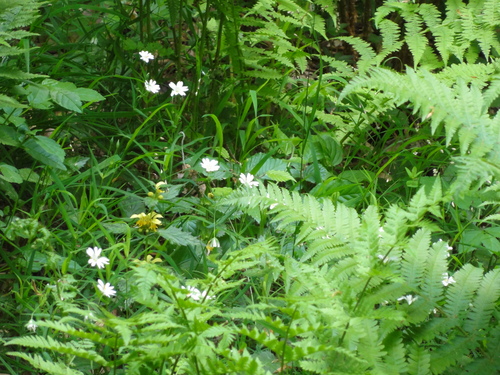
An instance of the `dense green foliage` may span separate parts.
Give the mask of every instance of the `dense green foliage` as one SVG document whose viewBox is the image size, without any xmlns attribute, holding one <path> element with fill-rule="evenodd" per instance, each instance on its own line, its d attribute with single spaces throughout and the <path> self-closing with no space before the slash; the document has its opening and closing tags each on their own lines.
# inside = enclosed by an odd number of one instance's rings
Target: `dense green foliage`
<svg viewBox="0 0 500 375">
<path fill-rule="evenodd" d="M 500 267 L 499 214 L 500 142 L 499 96 L 500 8 L 495 0 L 400 1 L 306 0 L 144 0 L 40 1 L 0 0 L 0 243 L 2 248 L 0 262 L 0 372 L 12 374 L 412 374 L 494 374 L 500 372 Z"/>
</svg>

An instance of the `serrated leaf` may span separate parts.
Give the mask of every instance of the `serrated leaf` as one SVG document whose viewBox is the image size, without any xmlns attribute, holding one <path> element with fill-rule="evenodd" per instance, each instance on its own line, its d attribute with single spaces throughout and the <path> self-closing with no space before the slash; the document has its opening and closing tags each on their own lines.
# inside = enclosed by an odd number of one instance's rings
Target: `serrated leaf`
<svg viewBox="0 0 500 375">
<path fill-rule="evenodd" d="M 13 166 L 6 164 L 0 164 L 0 178 L 1 178 L 11 183 L 16 183 L 20 184 L 23 180 L 20 174 L 19 173 L 18 169 Z"/>
<path fill-rule="evenodd" d="M 189 245 L 195 245 L 200 243 L 199 239 L 193 236 L 189 233 L 183 231 L 179 228 L 172 226 L 165 229 L 159 229 L 158 234 L 168 241 L 173 244 L 184 246 Z"/>
<path fill-rule="evenodd" d="M 6 95 L 0 94 L 0 107 L 22 108 L 26 108 L 27 106 L 22 104 L 13 98 L 10 97 Z"/>
<path fill-rule="evenodd" d="M 220 188 L 213 188 L 212 191 L 215 197 L 224 197 L 230 195 L 233 191 L 233 189 L 229 187 L 222 187 Z"/>
<path fill-rule="evenodd" d="M 21 168 L 23 169 L 19 169 L 19 173 L 23 180 L 25 181 L 37 183 L 40 179 L 40 176 L 36 173 L 30 168 Z"/>
<path fill-rule="evenodd" d="M 94 102 L 101 101 L 105 100 L 105 97 L 104 97 L 96 91 L 92 89 L 84 88 L 77 88 L 75 91 L 78 95 L 82 101 L 90 101 Z"/>
<path fill-rule="evenodd" d="M 27 153 L 37 160 L 45 164 L 62 170 L 66 170 L 66 166 L 64 164 L 64 159 L 65 155 L 64 151 L 58 143 L 51 139 L 47 137 L 40 136 L 36 136 L 29 139 L 23 143 L 23 147 Z"/>
<path fill-rule="evenodd" d="M 19 140 L 19 134 L 13 129 L 7 126 L 0 125 L 0 144 L 2 144 L 10 146 L 19 146 L 22 144 Z"/>
<path fill-rule="evenodd" d="M 76 91 L 78 90 L 74 84 L 67 82 L 59 82 L 51 79 L 47 79 L 42 82 L 42 85 L 49 89 L 51 99 L 56 103 L 65 108 L 69 110 L 74 111 L 80 113 L 82 112 L 81 108 L 82 104 L 80 97 Z"/>
<path fill-rule="evenodd" d="M 124 234 L 128 232 L 130 227 L 125 223 L 103 223 L 103 227 L 111 233 L 114 234 Z"/>
<path fill-rule="evenodd" d="M 0 70 L 0 77 L 11 79 L 24 80 L 36 78 L 46 77 L 48 76 L 35 74 L 24 72 L 16 68 L 11 68 L 1 67 Z"/>
<path fill-rule="evenodd" d="M 50 100 L 50 90 L 45 87 L 35 85 L 31 85 L 27 87 L 28 94 L 27 98 L 30 104 L 33 108 L 40 109 L 49 109 L 53 106 Z"/>
<path fill-rule="evenodd" d="M 271 170 L 266 172 L 266 175 L 272 180 L 277 182 L 296 181 L 290 173 L 286 171 L 281 171 Z"/>
</svg>

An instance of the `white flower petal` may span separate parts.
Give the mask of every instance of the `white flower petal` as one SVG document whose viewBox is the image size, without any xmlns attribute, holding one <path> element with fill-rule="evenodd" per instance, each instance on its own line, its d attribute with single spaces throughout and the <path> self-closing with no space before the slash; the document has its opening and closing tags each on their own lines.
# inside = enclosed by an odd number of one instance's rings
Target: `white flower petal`
<svg viewBox="0 0 500 375">
<path fill-rule="evenodd" d="M 220 167 L 217 160 L 212 160 L 207 158 L 203 158 L 200 166 L 206 170 L 206 172 L 212 172 L 217 171 L 221 168 Z"/>
<path fill-rule="evenodd" d="M 154 93 L 158 93 L 160 91 L 160 87 L 161 86 L 157 85 L 156 81 L 152 80 L 150 80 L 145 82 L 145 87 L 147 91 Z"/>
<path fill-rule="evenodd" d="M 239 180 L 242 184 L 251 188 L 254 186 L 259 186 L 259 182 L 258 181 L 254 181 L 254 177 L 252 174 L 248 173 L 247 174 L 241 173 L 239 179 Z"/>
<path fill-rule="evenodd" d="M 185 96 L 187 91 L 188 91 L 188 87 L 184 85 L 182 81 L 178 81 L 176 85 L 172 82 L 169 83 L 169 87 L 172 89 L 171 96 L 179 95 L 181 96 Z"/>
<path fill-rule="evenodd" d="M 154 58 L 154 57 L 150 52 L 146 51 L 139 51 L 140 59 L 147 63 L 150 61 L 148 60 L 153 60 Z"/>
<path fill-rule="evenodd" d="M 109 283 L 105 283 L 100 279 L 98 279 L 97 286 L 98 288 L 104 296 L 109 297 L 114 296 L 116 293 L 113 286 Z"/>
</svg>

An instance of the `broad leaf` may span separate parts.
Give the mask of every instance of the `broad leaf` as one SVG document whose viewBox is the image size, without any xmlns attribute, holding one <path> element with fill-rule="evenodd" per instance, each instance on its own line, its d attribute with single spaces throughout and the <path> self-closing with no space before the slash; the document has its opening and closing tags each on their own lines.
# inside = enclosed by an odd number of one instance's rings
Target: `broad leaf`
<svg viewBox="0 0 500 375">
<path fill-rule="evenodd" d="M 51 139 L 47 137 L 40 136 L 36 136 L 29 139 L 23 143 L 23 147 L 27 153 L 31 155 L 35 159 L 49 166 L 54 167 L 58 169 L 66 170 L 64 163 L 63 165 L 65 155 L 64 151 L 58 143 Z"/>
<path fill-rule="evenodd" d="M 6 164 L 0 164 L 0 178 L 12 183 L 16 183 L 20 184 L 23 180 L 20 174 L 19 173 L 18 169 L 13 166 Z"/>
<path fill-rule="evenodd" d="M 4 126 L 0 125 L 0 144 L 2 144 L 10 146 L 20 146 L 19 135 L 15 130 L 7 126 Z"/>
</svg>

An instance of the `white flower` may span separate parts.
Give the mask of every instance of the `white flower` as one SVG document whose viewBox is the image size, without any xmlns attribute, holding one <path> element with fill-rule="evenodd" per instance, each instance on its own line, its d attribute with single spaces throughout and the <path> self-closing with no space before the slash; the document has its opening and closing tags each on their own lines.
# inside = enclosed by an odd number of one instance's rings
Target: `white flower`
<svg viewBox="0 0 500 375">
<path fill-rule="evenodd" d="M 113 286 L 109 283 L 104 284 L 104 282 L 100 279 L 98 279 L 97 288 L 101 291 L 104 296 L 109 297 L 114 296 L 116 293 Z"/>
<path fill-rule="evenodd" d="M 183 286 L 180 288 L 188 290 L 189 292 L 187 295 L 187 297 L 189 297 L 193 299 L 194 300 L 198 301 L 202 299 L 207 299 L 209 300 L 214 298 L 211 296 L 207 296 L 207 292 L 205 291 L 202 292 L 196 288 L 191 286 L 188 286 L 186 287 Z"/>
<path fill-rule="evenodd" d="M 406 300 L 409 305 L 410 305 L 419 297 L 414 297 L 411 295 L 405 295 L 407 296 L 403 296 L 399 298 L 398 297 L 398 301 Z"/>
<path fill-rule="evenodd" d="M 207 158 L 203 158 L 200 166 L 206 170 L 206 172 L 212 172 L 217 171 L 221 168 L 220 167 L 217 160 L 212 160 Z"/>
<path fill-rule="evenodd" d="M 106 264 L 109 264 L 109 259 L 106 257 L 100 257 L 102 250 L 101 248 L 95 247 L 93 248 L 89 247 L 86 251 L 86 252 L 89 257 L 88 263 L 93 267 L 97 266 L 99 268 L 104 268 Z"/>
<path fill-rule="evenodd" d="M 187 91 L 188 91 L 188 87 L 184 85 L 182 81 L 178 81 L 176 85 L 172 82 L 169 83 L 169 87 L 172 89 L 171 96 L 179 95 L 181 96 L 185 96 Z"/>
<path fill-rule="evenodd" d="M 220 246 L 220 241 L 215 237 L 213 237 L 208 243 L 206 247 L 209 248 L 213 249 L 214 248 L 219 248 Z"/>
<path fill-rule="evenodd" d="M 156 81 L 152 80 L 150 80 L 145 82 L 145 87 L 147 91 L 154 93 L 158 93 L 160 90 L 160 86 L 156 84 Z"/>
<path fill-rule="evenodd" d="M 38 326 L 34 320 L 33 319 L 29 319 L 31 320 L 25 325 L 26 329 L 31 331 L 34 332 L 35 332 Z"/>
<path fill-rule="evenodd" d="M 453 277 L 454 276 L 448 276 L 448 273 L 443 273 L 443 278 L 442 282 L 444 286 L 447 286 L 456 282 Z"/>
<path fill-rule="evenodd" d="M 254 180 L 254 176 L 252 174 L 248 173 L 246 175 L 242 173 L 241 172 L 239 179 L 239 180 L 242 184 L 247 186 L 251 188 L 254 186 L 259 186 L 259 182 L 257 181 L 252 181 Z"/>
<path fill-rule="evenodd" d="M 146 51 L 139 51 L 140 59 L 147 63 L 150 61 L 148 60 L 153 60 L 154 58 L 154 57 L 150 52 Z"/>
</svg>

